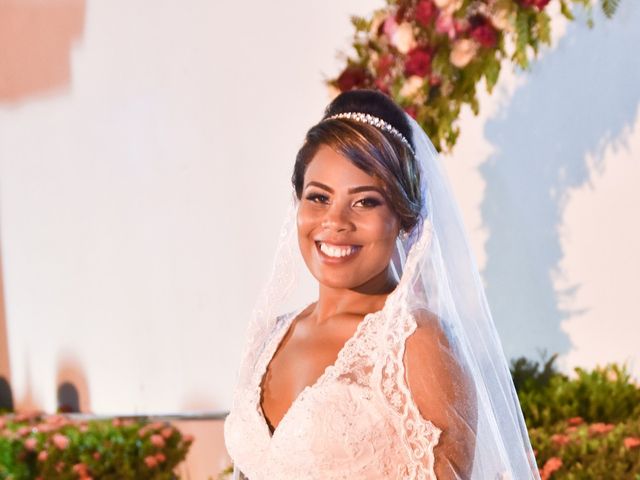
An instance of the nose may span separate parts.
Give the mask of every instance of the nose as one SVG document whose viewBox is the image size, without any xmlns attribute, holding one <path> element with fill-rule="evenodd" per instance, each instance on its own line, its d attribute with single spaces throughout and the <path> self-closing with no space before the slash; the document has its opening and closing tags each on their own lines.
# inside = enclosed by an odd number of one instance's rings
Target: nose
<svg viewBox="0 0 640 480">
<path fill-rule="evenodd" d="M 348 206 L 336 202 L 329 206 L 322 221 L 322 227 L 336 232 L 341 232 L 348 231 L 353 229 L 353 222 L 352 222 Z"/>
</svg>

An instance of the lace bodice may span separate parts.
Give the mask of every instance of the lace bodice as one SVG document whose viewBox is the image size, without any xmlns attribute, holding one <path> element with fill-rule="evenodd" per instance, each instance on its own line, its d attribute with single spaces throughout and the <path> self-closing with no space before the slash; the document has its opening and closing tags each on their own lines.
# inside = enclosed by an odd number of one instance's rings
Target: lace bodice
<svg viewBox="0 0 640 480">
<path fill-rule="evenodd" d="M 260 407 L 261 384 L 268 365 L 298 312 L 278 318 L 265 334 L 255 334 L 249 346 L 231 411 L 225 422 L 225 441 L 229 452 L 237 467 L 250 480 L 273 479 L 285 480 L 316 479 L 435 479 L 433 451 L 442 430 L 421 417 L 406 384 L 403 361 L 404 343 L 417 326 L 410 315 L 395 319 L 405 328 L 383 328 L 384 316 L 379 312 L 366 315 L 353 335 L 340 350 L 336 362 L 328 367 L 315 383 L 305 388 L 293 402 L 272 435 Z"/>
</svg>

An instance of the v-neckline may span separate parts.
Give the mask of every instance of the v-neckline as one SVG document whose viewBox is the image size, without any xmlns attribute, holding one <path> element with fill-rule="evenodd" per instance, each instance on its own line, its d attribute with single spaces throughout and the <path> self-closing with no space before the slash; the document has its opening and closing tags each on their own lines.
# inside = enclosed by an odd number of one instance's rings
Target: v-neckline
<svg viewBox="0 0 640 480">
<path fill-rule="evenodd" d="M 305 386 L 295 397 L 276 426 L 271 432 L 270 423 L 267 419 L 262 406 L 262 398 L 264 391 L 264 381 L 269 366 L 282 342 L 291 329 L 296 318 L 311 305 L 308 305 L 293 313 L 288 320 L 286 325 L 281 328 L 282 334 L 273 343 L 270 350 L 265 349 L 265 354 L 269 356 L 260 364 L 260 369 L 257 373 L 258 382 L 257 410 L 270 440 L 274 437 L 281 425 L 295 406 L 300 403 L 307 393 L 318 386 L 329 374 L 333 370 L 338 367 L 346 351 L 356 340 L 360 335 L 365 325 L 370 319 L 381 311 L 380 310 L 366 314 L 358 324 L 353 334 L 347 339 L 339 350 L 334 362 L 326 366 L 325 369 L 315 381 L 309 385 Z"/>
</svg>

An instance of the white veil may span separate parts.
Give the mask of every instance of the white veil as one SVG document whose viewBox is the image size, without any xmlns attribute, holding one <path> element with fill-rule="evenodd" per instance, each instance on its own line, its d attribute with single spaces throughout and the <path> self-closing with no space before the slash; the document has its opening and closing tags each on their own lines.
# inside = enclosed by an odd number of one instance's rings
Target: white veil
<svg viewBox="0 0 640 480">
<path fill-rule="evenodd" d="M 408 116 L 412 129 L 414 150 L 420 169 L 424 204 L 420 223 L 407 238 L 399 239 L 392 263 L 400 281 L 384 307 L 385 326 L 392 337 L 397 329 L 413 329 L 405 324 L 413 311 L 426 308 L 435 315 L 447 338 L 446 354 L 455 359 L 470 382 L 457 393 L 467 396 L 471 387 L 473 395 L 467 401 L 475 403 L 472 415 L 453 404 L 445 404 L 446 417 L 466 423 L 474 433 L 475 439 L 472 473 L 468 476 L 459 475 L 452 461 L 450 478 L 469 478 L 481 480 L 506 479 L 520 480 L 540 478 L 519 403 L 504 354 L 493 322 L 477 267 L 470 249 L 459 211 L 444 173 L 437 152 L 421 127 Z M 297 244 L 296 225 L 297 200 L 293 194 L 291 204 L 282 228 L 271 275 L 254 310 L 249 327 L 249 336 L 241 365 L 239 391 L 244 388 L 243 379 L 249 379 L 278 316 L 284 313 L 291 294 L 299 285 L 297 274 L 302 264 Z M 435 462 L 448 462 L 447 452 L 441 451 Z M 436 378 L 432 388 L 447 384 L 447 378 Z M 425 453 L 417 450 L 412 453 L 418 458 Z M 416 474 L 406 478 L 424 478 Z"/>
</svg>

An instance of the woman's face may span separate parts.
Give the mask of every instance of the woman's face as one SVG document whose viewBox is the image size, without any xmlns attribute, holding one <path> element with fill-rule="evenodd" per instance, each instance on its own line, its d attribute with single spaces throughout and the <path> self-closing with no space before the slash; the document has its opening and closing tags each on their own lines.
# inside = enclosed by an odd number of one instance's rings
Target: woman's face
<svg viewBox="0 0 640 480">
<path fill-rule="evenodd" d="M 307 167 L 304 177 L 303 188 L 297 215 L 298 236 L 300 249 L 306 264 L 313 276 L 322 284 L 330 287 L 366 290 L 367 284 L 375 284 L 382 276 L 386 277 L 388 268 L 400 227 L 400 222 L 383 195 L 383 185 L 380 180 L 369 175 L 357 167 L 347 158 L 327 146 L 321 146 Z"/>
</svg>

